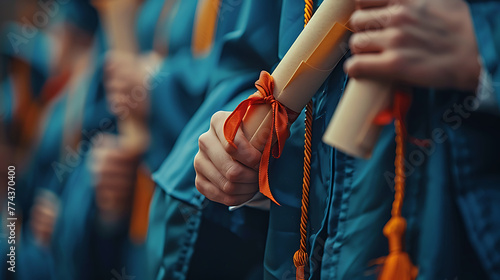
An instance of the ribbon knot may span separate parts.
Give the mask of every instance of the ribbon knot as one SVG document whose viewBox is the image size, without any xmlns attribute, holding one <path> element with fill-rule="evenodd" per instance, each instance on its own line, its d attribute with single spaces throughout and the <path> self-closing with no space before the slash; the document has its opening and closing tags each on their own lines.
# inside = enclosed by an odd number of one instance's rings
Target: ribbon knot
<svg viewBox="0 0 500 280">
<path fill-rule="evenodd" d="M 264 97 L 264 102 L 272 105 L 274 102 L 278 102 L 274 99 L 274 97 L 275 96 L 272 95 Z"/>
<path fill-rule="evenodd" d="M 285 142 L 289 135 L 289 125 L 295 121 L 299 114 L 289 109 L 274 98 L 273 92 L 274 88 L 274 81 L 272 76 L 266 71 L 262 71 L 258 80 L 255 84 L 257 91 L 248 98 L 240 103 L 226 120 L 224 126 L 224 135 L 229 144 L 236 148 L 234 141 L 235 136 L 246 114 L 251 110 L 253 106 L 265 104 L 271 105 L 272 115 L 272 124 L 262 155 L 259 167 L 259 188 L 260 192 L 277 204 L 280 205 L 271 194 L 268 177 L 268 170 L 271 152 L 274 158 L 279 158 L 282 152 Z"/>
</svg>

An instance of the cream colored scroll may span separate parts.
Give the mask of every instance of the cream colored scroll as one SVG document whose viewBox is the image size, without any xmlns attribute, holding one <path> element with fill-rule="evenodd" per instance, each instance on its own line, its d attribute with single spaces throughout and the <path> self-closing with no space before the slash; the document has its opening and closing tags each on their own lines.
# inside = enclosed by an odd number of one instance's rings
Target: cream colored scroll
<svg viewBox="0 0 500 280">
<path fill-rule="evenodd" d="M 341 100 L 323 137 L 324 142 L 344 152 L 357 157 L 369 158 L 383 126 L 374 124 L 373 122 L 378 113 L 390 106 L 392 93 L 392 84 L 389 82 L 369 80 L 361 80 L 351 79 L 348 84 Z"/>
<path fill-rule="evenodd" d="M 138 0 L 93 0 L 92 3 L 98 11 L 106 32 L 110 49 L 122 52 L 136 54 L 138 50 L 136 43 L 135 30 L 134 26 L 136 11 L 138 7 Z M 149 139 L 147 129 L 144 125 L 141 120 L 137 120 L 130 116 L 117 116 L 119 132 L 123 136 L 122 139 L 124 145 L 140 153 L 147 147 Z"/>
<path fill-rule="evenodd" d="M 284 105 L 295 112 L 300 112 L 307 103 L 317 91 L 347 51 L 348 47 L 348 40 L 351 33 L 345 25 L 348 21 L 354 9 L 354 0 L 325 0 L 317 10 L 272 74 L 275 83 L 274 90 L 274 97 Z M 243 131 L 257 149 L 263 150 L 270 131 L 272 116 L 270 106 L 263 105 L 255 108 L 245 116 L 242 126 Z"/>
</svg>

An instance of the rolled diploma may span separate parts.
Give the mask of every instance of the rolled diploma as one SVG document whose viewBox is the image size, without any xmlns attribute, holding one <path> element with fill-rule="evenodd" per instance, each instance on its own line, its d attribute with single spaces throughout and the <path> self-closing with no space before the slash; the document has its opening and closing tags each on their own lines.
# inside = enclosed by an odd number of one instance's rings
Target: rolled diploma
<svg viewBox="0 0 500 280">
<path fill-rule="evenodd" d="M 91 1 L 98 11 L 106 31 L 108 38 L 108 42 L 110 45 L 110 49 L 121 51 L 123 52 L 136 53 L 137 49 L 134 32 L 134 25 L 135 11 L 137 7 L 137 0 L 96 0 Z"/>
<path fill-rule="evenodd" d="M 317 10 L 307 25 L 297 38 L 272 74 L 274 81 L 274 95 L 276 99 L 288 108 L 299 113 L 313 96 L 347 51 L 348 47 L 348 39 L 351 33 L 345 25 L 348 21 L 354 9 L 354 1 L 348 0 L 325 0 Z M 262 151 L 269 135 L 272 122 L 272 114 L 270 105 L 262 105 L 254 108 L 245 115 L 242 125 L 242 130 L 253 146 Z"/>
<path fill-rule="evenodd" d="M 110 49 L 130 53 L 136 53 L 137 49 L 134 32 L 134 24 L 135 12 L 137 8 L 137 0 L 94 0 L 93 3 L 97 9 L 104 24 L 109 41 Z M 140 153 L 146 148 L 148 140 L 147 131 L 142 122 L 130 117 L 119 118 L 118 123 L 119 132 L 123 135 L 124 144 Z"/>
<path fill-rule="evenodd" d="M 378 113 L 390 106 L 392 91 L 392 83 L 385 81 L 378 81 L 365 79 L 361 80 L 351 79 L 348 84 L 341 100 L 323 137 L 323 141 L 328 144 L 351 155 L 364 158 L 369 158 L 380 133 L 382 126 L 374 124 L 373 121 Z"/>
<path fill-rule="evenodd" d="M 135 41 L 134 28 L 134 20 L 137 4 L 137 0 L 95 0 L 94 5 L 98 10 L 105 27 L 109 41 L 110 49 L 130 53 L 136 53 L 138 49 Z M 145 242 L 147 227 L 144 227 L 144 221 L 148 219 L 148 208 L 153 195 L 154 188 L 146 178 L 150 176 L 145 169 L 141 167 L 141 171 L 137 173 L 137 181 L 133 196 L 134 198 L 132 212 L 129 227 L 129 233 L 132 240 L 137 243 Z M 143 152 L 147 147 L 149 139 L 147 129 L 142 122 L 129 116 L 118 120 L 118 126 L 121 136 L 123 145 L 139 154 Z"/>
</svg>

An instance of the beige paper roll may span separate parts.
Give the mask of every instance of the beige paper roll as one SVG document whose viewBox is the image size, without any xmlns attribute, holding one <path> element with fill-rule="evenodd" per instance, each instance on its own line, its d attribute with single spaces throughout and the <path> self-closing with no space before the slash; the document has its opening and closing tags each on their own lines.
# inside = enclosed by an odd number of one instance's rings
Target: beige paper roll
<svg viewBox="0 0 500 280">
<path fill-rule="evenodd" d="M 123 52 L 136 54 L 138 50 L 135 39 L 134 28 L 135 16 L 138 5 L 137 0 L 93 0 L 92 3 L 98 11 L 104 26 L 108 40 L 109 48 L 115 50 Z M 123 145 L 140 153 L 147 147 L 149 140 L 147 129 L 144 125 L 141 120 L 137 120 L 130 116 L 118 119 L 118 127 L 119 131 L 122 136 Z"/>
<path fill-rule="evenodd" d="M 135 16 L 138 5 L 137 0 L 93 0 L 92 3 L 98 11 L 107 35 L 109 47 L 111 49 L 125 52 L 136 53 L 137 49 L 134 32 L 134 28 Z"/>
<path fill-rule="evenodd" d="M 392 91 L 392 87 L 390 82 L 367 80 L 359 80 L 351 79 L 348 84 L 341 100 L 323 137 L 324 142 L 348 154 L 358 157 L 369 158 L 376 143 L 382 126 L 374 124 L 373 121 L 377 114 L 390 106 Z"/>
<path fill-rule="evenodd" d="M 274 97 L 288 108 L 299 113 L 317 91 L 347 51 L 349 38 L 351 33 L 349 29 L 345 26 L 354 10 L 354 1 L 348 0 L 325 0 L 317 10 L 272 74 L 275 83 L 274 90 Z M 257 149 L 263 150 L 265 143 L 270 132 L 271 120 L 270 106 L 264 105 L 256 108 L 245 116 L 242 126 L 243 132 Z"/>
</svg>

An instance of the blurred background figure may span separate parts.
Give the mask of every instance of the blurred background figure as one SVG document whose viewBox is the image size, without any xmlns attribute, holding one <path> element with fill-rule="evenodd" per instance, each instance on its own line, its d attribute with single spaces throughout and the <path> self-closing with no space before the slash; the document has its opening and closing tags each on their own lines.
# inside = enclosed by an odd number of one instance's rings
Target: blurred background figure
<svg viewBox="0 0 500 280">
<path fill-rule="evenodd" d="M 0 108 L 1 120 L 1 149 L 7 151 L 1 161 L 2 171 L 7 170 L 6 165 L 16 166 L 16 214 L 19 219 L 17 237 L 17 262 L 15 274 L 6 274 L 7 279 L 63 279 L 62 275 L 68 275 L 68 279 L 77 279 L 70 273 L 79 273 L 74 267 L 93 268 L 84 262 L 92 255 L 81 256 L 70 249 L 80 246 L 89 246 L 85 239 L 79 239 L 78 230 L 93 232 L 91 228 L 79 228 L 65 222 L 63 218 L 79 221 L 82 214 L 92 213 L 94 196 L 82 197 L 78 212 L 68 207 L 69 193 L 81 194 L 86 184 L 70 180 L 85 167 L 86 156 L 98 133 L 112 133 L 116 131 L 114 116 L 108 111 L 102 83 L 102 68 L 106 44 L 105 38 L 101 30 L 97 11 L 89 1 L 84 0 L 64 1 L 41 1 L 11 1 L 8 8 L 10 19 L 2 17 Z M 112 279 L 112 270 L 121 271 L 120 265 L 107 270 L 103 279 Z M 119 207 L 115 212 L 121 212 L 119 206 L 105 203 L 104 209 Z M 66 258 L 71 265 L 66 267 L 58 261 Z M 2 193 L 2 217 L 4 212 L 4 194 Z M 121 257 L 122 251 L 108 252 Z M 2 268 L 1 276 L 8 270 Z M 2 241 L 1 246 L 7 245 Z M 2 261 L 3 268 L 6 262 Z"/>
<path fill-rule="evenodd" d="M 16 11 L 1 17 L 0 72 L 0 144 L 2 177 L 10 164 L 16 167 L 16 214 L 19 219 L 17 238 L 17 261 L 15 274 L 5 273 L 5 254 L 1 254 L 0 279 L 117 279 L 161 277 L 165 268 L 160 268 L 163 258 L 178 257 L 176 244 L 164 252 L 164 243 L 177 244 L 185 234 L 187 219 L 180 228 L 172 226 L 169 239 L 165 241 L 166 214 L 160 210 L 166 207 L 177 217 L 182 208 L 190 212 L 195 205 L 185 205 L 174 199 L 172 205 L 157 200 L 154 232 L 148 232 L 150 203 L 155 185 L 151 178 L 170 153 L 183 129 L 201 106 L 206 105 L 197 118 L 203 120 L 243 91 L 237 98 L 238 102 L 249 94 L 261 68 L 271 68 L 277 58 L 271 49 L 259 52 L 258 45 L 250 39 L 260 30 L 251 18 L 265 6 L 263 1 L 258 5 L 202 0 L 94 0 L 11 0 L 2 2 L 2 11 Z M 212 251 L 210 239 L 231 237 L 231 243 L 219 255 L 224 256 L 222 268 L 231 268 L 232 275 L 239 274 L 239 267 L 230 265 L 236 263 L 246 266 L 248 276 L 259 278 L 265 233 L 256 235 L 246 231 L 253 226 L 263 228 L 267 227 L 267 212 L 253 209 L 230 212 L 224 205 L 211 205 L 206 210 L 199 241 L 192 238 L 189 250 L 195 251 L 190 277 L 203 279 L 207 264 L 204 260 Z M 183 174 L 193 175 L 191 151 L 197 145 L 190 145 L 186 156 L 182 145 L 178 145 L 175 155 L 163 165 L 165 169 L 177 167 L 169 161 L 181 154 Z M 253 251 L 245 256 L 235 251 L 230 254 L 232 244 Z M 150 240 L 149 245 L 154 247 L 154 256 L 145 255 L 146 235 Z M 156 187 L 158 199 L 165 193 L 163 178 L 160 188 Z M 5 196 L 3 192 L 0 196 L 3 216 Z M 249 227 L 242 225 L 245 219 L 255 221 Z M 240 48 L 247 50 L 245 59 L 239 52 Z M 189 192 L 198 192 L 191 182 Z M 179 261 L 189 266 L 190 258 Z M 273 4 L 271 11 L 276 13 L 278 4 Z M 270 27 L 277 20 L 269 16 Z M 146 271 L 146 267 L 154 267 L 154 271 Z M 6 243 L 1 240 L 2 253 Z M 194 177 L 179 180 L 194 181 Z M 200 128 L 193 122 L 196 132 Z"/>
<path fill-rule="evenodd" d="M 85 153 L 81 140 L 84 133 L 85 114 L 92 112 L 94 102 L 87 102 L 89 89 L 96 84 L 91 83 L 93 71 L 91 66 L 94 62 L 94 35 L 98 26 L 97 14 L 94 8 L 84 1 L 30 1 L 26 3 L 19 2 L 17 8 L 20 12 L 18 21 L 5 24 L 2 44 L 7 69 L 6 75 L 2 77 L 2 99 L 10 101 L 5 120 L 7 137 L 14 155 L 13 165 L 17 168 L 17 194 L 16 198 L 17 214 L 22 222 L 21 230 L 17 236 L 18 252 L 16 278 L 21 279 L 53 279 L 56 274 L 52 237 L 60 214 L 60 195 L 71 170 L 81 164 L 81 158 Z"/>
<path fill-rule="evenodd" d="M 17 235 L 18 243 L 17 273 L 4 275 L 10 279 L 120 279 L 131 275 L 145 280 L 145 256 L 143 252 L 148 224 L 148 210 L 154 186 L 151 175 L 167 155 L 184 126 L 204 100 L 208 79 L 195 74 L 196 79 L 180 81 L 195 72 L 191 41 L 197 1 L 154 0 L 120 1 L 117 7 L 113 1 L 61 0 L 4 2 L 10 18 L 2 17 L 1 57 L 0 128 L 0 144 L 2 173 L 11 165 L 16 166 L 17 214 L 22 224 Z M 207 57 L 210 40 L 195 53 L 202 59 Z M 2 208 L 5 199 L 2 193 Z"/>
</svg>

